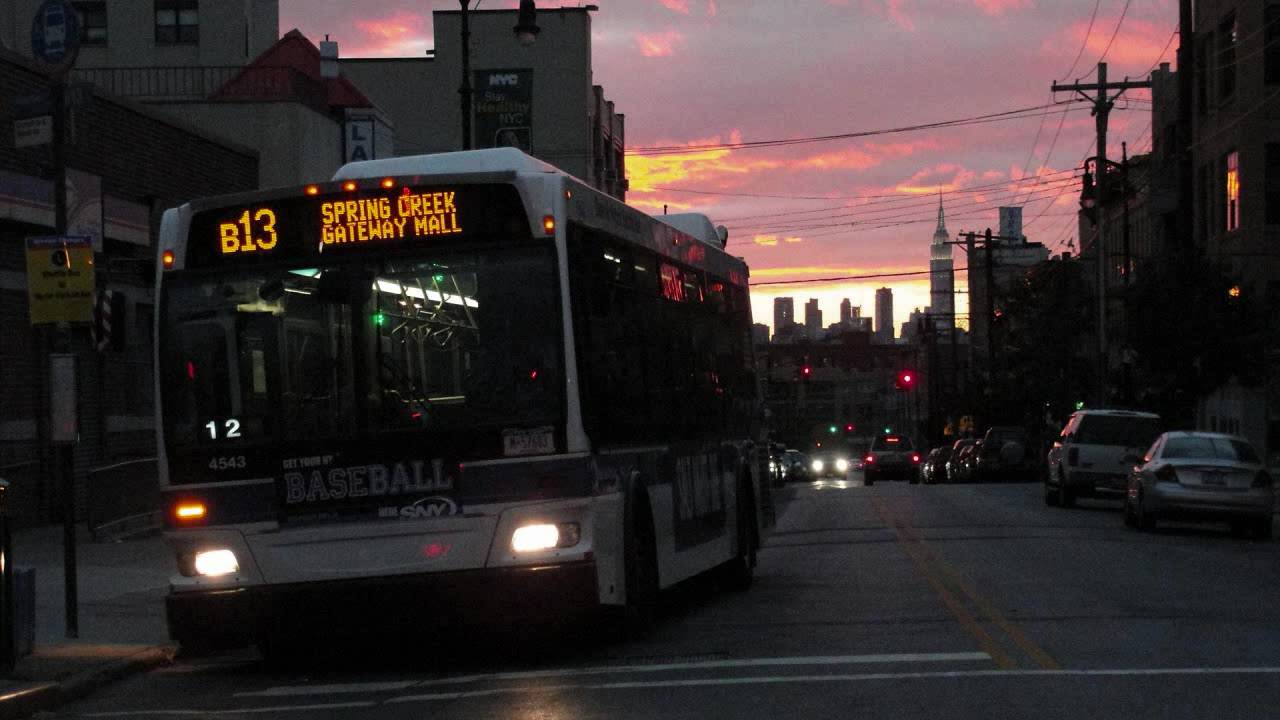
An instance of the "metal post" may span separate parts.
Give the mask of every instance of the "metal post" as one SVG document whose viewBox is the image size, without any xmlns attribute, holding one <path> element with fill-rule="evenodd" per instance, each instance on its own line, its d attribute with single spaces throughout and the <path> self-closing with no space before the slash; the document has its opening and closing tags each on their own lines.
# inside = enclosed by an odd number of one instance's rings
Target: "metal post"
<svg viewBox="0 0 1280 720">
<path fill-rule="evenodd" d="M 13 669 L 15 662 L 15 643 L 13 583 L 13 560 L 11 544 L 11 531 L 9 523 L 9 483 L 0 478 L 0 672 L 7 673 Z"/>
<path fill-rule="evenodd" d="M 1187 253 L 1192 246 L 1193 230 L 1193 179 L 1194 172 L 1191 152 L 1195 61 L 1194 62 L 1193 0 L 1179 0 L 1179 27 L 1180 45 L 1177 56 L 1178 96 L 1178 125 L 1176 129 L 1176 146 L 1175 151 L 1178 164 L 1178 187 L 1177 234 L 1180 252 Z"/>
<path fill-rule="evenodd" d="M 78 597 L 76 555 L 76 521 L 74 447 L 70 443 L 57 446 L 53 456 L 63 496 L 62 501 L 64 556 L 64 597 L 66 638 L 78 639 Z M 55 228 L 55 235 L 65 236 L 68 227 L 66 188 L 66 128 L 65 81 L 59 77 L 52 83 L 53 140 Z M 70 329 L 61 324 L 56 332 L 58 351 L 74 353 Z"/>
<path fill-rule="evenodd" d="M 1122 143 L 1121 186 L 1122 214 L 1122 233 L 1123 263 L 1120 341 L 1122 355 L 1121 360 L 1123 372 L 1123 398 L 1126 403 L 1132 403 L 1131 369 L 1126 357 L 1130 345 L 1129 300 L 1130 277 L 1132 269 L 1129 188 L 1128 174 L 1129 170 L 1129 161 L 1127 153 L 1127 143 Z"/>
<path fill-rule="evenodd" d="M 472 105 L 473 87 L 471 83 L 470 44 L 469 7 L 469 0 L 459 0 L 461 8 L 461 48 L 462 82 L 459 90 L 461 107 L 462 123 L 462 150 L 471 150 L 473 146 L 472 129 Z"/>
</svg>

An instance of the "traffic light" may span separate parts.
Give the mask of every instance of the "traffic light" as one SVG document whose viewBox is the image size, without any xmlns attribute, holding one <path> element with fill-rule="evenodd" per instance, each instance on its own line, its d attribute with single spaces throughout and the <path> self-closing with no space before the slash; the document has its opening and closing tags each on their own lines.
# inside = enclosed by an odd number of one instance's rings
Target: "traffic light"
<svg viewBox="0 0 1280 720">
<path fill-rule="evenodd" d="M 899 372 L 895 381 L 895 387 L 900 390 L 913 390 L 917 379 L 917 374 L 912 370 L 904 369 Z"/>
<path fill-rule="evenodd" d="M 799 371 L 800 379 L 805 382 L 809 380 L 812 374 L 812 367 L 807 356 L 805 356 L 802 361 Z"/>
<path fill-rule="evenodd" d="M 855 425 L 852 423 L 846 423 L 844 426 L 844 431 L 846 435 L 855 432 Z"/>
<path fill-rule="evenodd" d="M 830 434 L 835 434 L 839 431 L 836 425 L 831 425 L 828 429 Z"/>
</svg>

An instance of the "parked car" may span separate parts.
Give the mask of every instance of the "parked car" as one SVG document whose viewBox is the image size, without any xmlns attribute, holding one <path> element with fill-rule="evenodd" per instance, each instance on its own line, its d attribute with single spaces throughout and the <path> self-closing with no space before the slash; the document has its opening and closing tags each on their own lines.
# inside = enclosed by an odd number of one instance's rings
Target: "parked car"
<svg viewBox="0 0 1280 720">
<path fill-rule="evenodd" d="M 1253 446 L 1243 438 L 1224 434 L 1201 432 L 1169 432 L 1159 437 L 1128 477 L 1124 516 L 1127 525 L 1143 530 L 1152 530 L 1159 519 L 1227 520 L 1237 534 L 1250 534 L 1263 539 L 1272 537 L 1275 494 L 1273 483 Z"/>
<path fill-rule="evenodd" d="M 944 466 L 947 479 L 948 482 L 958 482 L 963 481 L 961 465 L 967 450 L 980 442 L 979 440 L 971 438 L 965 438 L 956 441 L 952 446 L 951 453 Z"/>
<path fill-rule="evenodd" d="M 1023 428 L 1007 426 L 994 426 L 989 428 L 982 441 L 980 450 L 974 458 L 973 475 L 972 479 L 979 481 L 1002 481 L 1022 479 L 1033 479 L 1038 461 L 1034 458 L 1028 433 Z"/>
<path fill-rule="evenodd" d="M 935 484 L 947 481 L 946 466 L 951 456 L 953 446 L 947 445 L 934 448 L 930 451 L 921 465 L 921 481 L 926 484 Z"/>
<path fill-rule="evenodd" d="M 888 434 L 874 437 L 870 450 L 864 457 L 864 479 L 867 486 L 873 485 L 876 480 L 886 477 L 897 477 L 914 483 L 918 481 L 921 457 L 908 436 Z"/>
<path fill-rule="evenodd" d="M 1047 456 L 1048 472 L 1045 480 L 1044 495 L 1046 504 L 1070 507 L 1078 497 L 1119 496 L 1125 492 L 1135 458 L 1141 457 L 1160 433 L 1160 417 L 1152 413 L 1099 409 L 1074 412 Z"/>
<path fill-rule="evenodd" d="M 955 472 L 954 482 L 969 482 L 974 480 L 974 474 L 976 466 L 976 458 L 982 447 L 982 440 L 978 439 L 970 445 L 963 447 L 954 460 Z"/>
</svg>

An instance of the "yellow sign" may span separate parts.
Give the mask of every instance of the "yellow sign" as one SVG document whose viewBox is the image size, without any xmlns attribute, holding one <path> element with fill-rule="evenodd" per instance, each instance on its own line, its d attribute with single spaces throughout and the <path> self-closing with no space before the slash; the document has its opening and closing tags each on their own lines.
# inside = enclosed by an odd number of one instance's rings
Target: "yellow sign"
<svg viewBox="0 0 1280 720">
<path fill-rule="evenodd" d="M 326 245 L 454 234 L 462 232 L 455 203 L 456 192 L 444 191 L 351 200 L 323 202 L 320 206 L 322 243 Z"/>
<path fill-rule="evenodd" d="M 83 236 L 63 237 L 27 237 L 27 277 L 30 317 L 32 325 L 66 322 L 91 322 L 95 284 L 93 252 L 90 238 Z"/>
</svg>

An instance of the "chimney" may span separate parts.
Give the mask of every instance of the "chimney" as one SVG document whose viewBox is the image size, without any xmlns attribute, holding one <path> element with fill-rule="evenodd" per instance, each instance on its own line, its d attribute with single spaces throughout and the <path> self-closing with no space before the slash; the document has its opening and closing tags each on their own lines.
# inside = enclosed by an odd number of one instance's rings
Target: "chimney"
<svg viewBox="0 0 1280 720">
<path fill-rule="evenodd" d="M 331 79 L 339 77 L 339 53 L 338 42 L 329 40 L 329 35 L 326 34 L 325 39 L 319 43 L 319 47 L 321 59 L 320 73 L 322 78 Z"/>
</svg>

